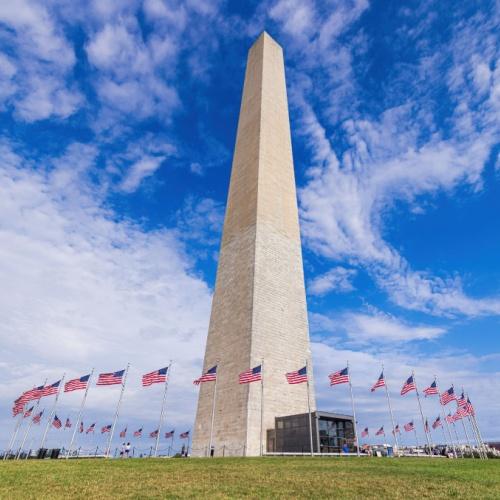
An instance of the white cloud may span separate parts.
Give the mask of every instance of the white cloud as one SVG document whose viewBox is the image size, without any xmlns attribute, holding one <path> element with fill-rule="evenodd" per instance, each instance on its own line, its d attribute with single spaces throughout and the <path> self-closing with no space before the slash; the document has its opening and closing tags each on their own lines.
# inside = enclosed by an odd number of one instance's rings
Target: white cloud
<svg viewBox="0 0 500 500">
<path fill-rule="evenodd" d="M 440 327 L 418 326 L 409 325 L 403 321 L 392 316 L 381 312 L 377 312 L 373 314 L 351 313 L 344 318 L 344 327 L 349 338 L 354 341 L 364 343 L 369 341 L 380 342 L 410 342 L 418 340 L 428 340 L 435 339 L 446 333 L 446 329 Z"/>
<path fill-rule="evenodd" d="M 342 107 L 351 114 L 340 122 L 337 114 L 323 111 L 324 96 L 336 82 L 334 75 L 323 85 L 314 85 L 306 78 L 299 78 L 291 95 L 293 104 L 299 111 L 302 131 L 310 148 L 313 163 L 308 171 L 309 179 L 304 189 L 300 190 L 302 226 L 306 244 L 319 254 L 331 259 L 365 267 L 394 302 L 404 307 L 421 310 L 434 314 L 463 314 L 467 315 L 500 314 L 500 298 L 473 298 L 466 295 L 460 278 L 434 276 L 427 271 L 412 270 L 410 263 L 384 238 L 384 220 L 396 203 L 403 201 L 414 214 L 421 212 L 420 200 L 422 196 L 432 196 L 443 193 L 450 194 L 461 185 L 477 191 L 481 189 L 483 168 L 498 137 L 496 88 L 492 75 L 487 80 L 483 67 L 480 93 L 468 82 L 478 78 L 474 70 L 481 64 L 492 65 L 496 53 L 490 37 L 478 36 L 477 19 L 472 30 L 466 25 L 459 25 L 453 41 L 440 55 L 430 59 L 427 55 L 422 59 L 422 74 L 416 73 L 419 91 L 424 97 L 430 76 L 447 82 L 451 100 L 456 104 L 451 137 L 439 131 L 434 122 L 432 104 L 425 97 L 386 109 L 377 117 L 362 118 L 345 94 L 340 96 Z M 333 130 L 345 140 L 347 145 L 339 158 L 335 153 L 328 130 Z M 440 71 L 443 57 L 452 57 L 455 63 L 444 78 Z M 303 66 L 321 67 L 322 58 L 306 58 Z M 482 34 L 492 30 L 492 20 L 480 19 Z M 315 40 L 311 38 L 308 48 L 314 47 Z M 346 67 L 346 74 L 350 74 L 350 61 Z"/>
<path fill-rule="evenodd" d="M 5 45 L 17 56 L 6 64 L 5 55 L 2 59 L 3 81 L 0 88 L 0 97 L 13 106 L 18 117 L 29 122 L 55 117 L 65 118 L 71 115 L 81 106 L 83 99 L 81 92 L 66 83 L 76 61 L 74 50 L 53 18 L 48 8 L 36 2 L 21 0 L 15 4 L 3 1 L 0 5 L 0 33 L 4 34 Z"/>
<path fill-rule="evenodd" d="M 269 10 L 269 16 L 273 19 L 280 22 L 284 32 L 293 36 L 299 36 L 309 33 L 314 29 L 315 23 L 315 19 L 314 2 L 309 1 L 289 0 L 280 0 Z"/>
<path fill-rule="evenodd" d="M 340 266 L 333 268 L 324 274 L 315 277 L 308 285 L 308 290 L 310 294 L 320 296 L 324 295 L 331 291 L 338 292 L 349 292 L 354 290 L 352 280 L 357 273 L 357 271 L 353 269 L 347 269 Z"/>
<path fill-rule="evenodd" d="M 0 293 L 0 311 L 4 319 L 0 327 L 0 349 L 4 354 L 0 390 L 0 399 L 4 408 L 9 408 L 12 401 L 21 391 L 48 378 L 56 380 L 65 370 L 69 376 L 81 376 L 94 366 L 100 371 L 117 370 L 132 362 L 129 386 L 126 393 L 121 423 L 139 423 L 153 427 L 159 411 L 161 394 L 140 389 L 140 374 L 166 365 L 171 358 L 176 361 L 169 393 L 168 425 L 188 426 L 193 415 L 196 395 L 191 382 L 199 373 L 208 323 L 211 293 L 206 284 L 192 273 L 192 265 L 174 231 L 164 230 L 145 232 L 131 222 L 119 220 L 116 214 L 101 205 L 99 193 L 85 181 L 85 173 L 92 167 L 95 154 L 92 148 L 76 145 L 64 156 L 34 170 L 30 162 L 3 145 L 0 167 L 0 275 L 5 285 Z M 113 417 L 114 390 L 93 389 L 90 393 L 88 407 L 84 420 L 96 419 L 104 425 Z M 61 414 L 75 415 L 80 396 L 63 396 L 61 400 Z M 5 412 L 1 418 L 3 428 L 11 428 Z M 74 167 L 77 171 L 78 182 L 71 176 Z M 72 159 L 79 159 L 80 163 L 69 163 Z"/>
<path fill-rule="evenodd" d="M 103 105 L 122 113 L 131 113 L 137 118 L 146 118 L 152 116 L 169 118 L 173 110 L 178 107 L 179 101 L 176 90 L 166 82 L 174 77 L 167 70 L 175 61 L 176 52 L 174 44 L 170 44 L 171 51 L 164 45 L 160 47 L 161 42 L 157 37 L 151 39 L 153 46 L 151 47 L 143 41 L 136 18 L 131 17 L 113 23 L 109 23 L 91 37 L 86 49 L 89 60 L 99 71 L 96 86 Z M 158 60 L 159 49 L 163 50 L 165 58 Z"/>
<path fill-rule="evenodd" d="M 426 325 L 413 325 L 401 319 L 373 308 L 366 312 L 349 312 L 332 317 L 322 314 L 315 313 L 311 314 L 311 330 L 317 332 L 327 332 L 335 334 L 345 334 L 350 343 L 365 345 L 380 345 L 389 343 L 402 344 L 424 340 L 433 340 L 442 336 L 447 332 L 446 328 Z"/>
<path fill-rule="evenodd" d="M 198 175 L 202 176 L 204 172 L 203 173 L 203 168 L 200 163 L 196 162 L 192 162 L 190 165 L 190 171 L 195 174 Z"/>
<path fill-rule="evenodd" d="M 219 244 L 221 235 L 224 217 L 224 206 L 219 202 L 210 198 L 197 199 L 190 197 L 186 199 L 182 209 L 177 214 L 177 224 L 182 238 L 196 243 L 205 247 L 212 247 Z"/>
<path fill-rule="evenodd" d="M 164 159 L 164 157 L 159 157 L 144 157 L 132 165 L 120 185 L 121 190 L 129 193 L 136 190 L 144 179 L 153 175 L 160 166 Z"/>
</svg>

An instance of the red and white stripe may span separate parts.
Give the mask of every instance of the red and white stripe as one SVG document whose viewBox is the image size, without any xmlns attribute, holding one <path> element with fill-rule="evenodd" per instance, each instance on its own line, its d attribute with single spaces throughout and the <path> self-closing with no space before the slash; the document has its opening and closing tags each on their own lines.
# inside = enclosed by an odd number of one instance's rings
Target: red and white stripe
<svg viewBox="0 0 500 500">
<path fill-rule="evenodd" d="M 349 376 L 347 368 L 346 368 L 330 374 L 329 373 L 330 385 L 330 386 L 342 384 L 347 383 L 349 383 Z"/>
</svg>

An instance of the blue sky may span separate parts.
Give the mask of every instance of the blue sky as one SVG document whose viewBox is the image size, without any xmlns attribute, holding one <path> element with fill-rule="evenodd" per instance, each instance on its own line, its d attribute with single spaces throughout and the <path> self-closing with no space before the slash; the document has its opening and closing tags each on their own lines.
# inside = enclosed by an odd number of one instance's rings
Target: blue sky
<svg viewBox="0 0 500 500">
<path fill-rule="evenodd" d="M 441 386 L 465 385 L 475 403 L 484 437 L 499 438 L 500 282 L 500 184 L 499 139 L 500 79 L 498 26 L 500 13 L 495 2 L 417 2 L 278 0 L 255 2 L 131 0 L 82 2 L 21 0 L 0 5 L 0 244 L 1 380 L 2 428 L 11 430 L 10 403 L 24 389 L 62 375 L 81 376 L 95 365 L 97 371 L 118 370 L 131 361 L 131 375 L 119 427 L 155 429 L 161 388 L 140 389 L 140 374 L 174 361 L 166 426 L 182 432 L 192 426 L 197 393 L 191 384 L 201 367 L 248 48 L 264 28 L 284 47 L 318 405 L 325 410 L 349 411 L 349 401 L 343 388 L 328 389 L 326 375 L 350 361 L 361 426 L 375 429 L 389 422 L 384 400 L 368 392 L 384 361 L 399 425 L 418 417 L 414 397 L 399 398 L 400 387 L 413 368 L 422 389 L 437 373 Z M 91 389 L 84 422 L 111 423 L 115 389 Z M 59 417 L 75 416 L 79 394 L 62 397 Z M 425 400 L 424 409 L 431 421 L 438 413 L 437 403 Z M 63 431 L 52 431 L 48 443 L 57 444 Z M 100 442 L 97 436 L 83 446 Z"/>
</svg>

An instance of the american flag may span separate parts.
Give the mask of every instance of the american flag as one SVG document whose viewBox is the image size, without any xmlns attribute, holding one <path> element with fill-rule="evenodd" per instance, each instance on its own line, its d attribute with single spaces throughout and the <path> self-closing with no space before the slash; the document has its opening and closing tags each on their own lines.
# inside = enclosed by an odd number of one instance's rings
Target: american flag
<svg viewBox="0 0 500 500">
<path fill-rule="evenodd" d="M 54 415 L 54 418 L 52 424 L 54 428 L 60 429 L 62 427 L 62 423 L 60 419 L 56 416 L 58 415 Z"/>
<path fill-rule="evenodd" d="M 150 438 L 156 438 L 158 435 L 158 430 L 154 430 L 156 431 L 152 431 L 150 434 Z"/>
<path fill-rule="evenodd" d="M 239 384 L 243 384 L 250 383 L 263 380 L 262 379 L 262 369 L 261 365 L 255 367 L 243 372 L 239 374 Z"/>
<path fill-rule="evenodd" d="M 121 431 L 119 435 L 121 439 L 122 438 L 125 438 L 127 433 L 127 428 L 125 428 L 125 429 Z"/>
<path fill-rule="evenodd" d="M 12 409 L 12 413 L 13 417 L 17 416 L 19 414 L 23 413 L 24 409 L 24 404 L 15 403 L 15 404 Z"/>
<path fill-rule="evenodd" d="M 445 405 L 454 400 L 456 400 L 456 396 L 453 387 L 449 387 L 451 388 L 444 392 L 440 395 L 440 401 L 441 405 Z"/>
<path fill-rule="evenodd" d="M 414 430 L 414 425 L 413 421 L 410 422 L 404 425 L 404 430 L 407 432 Z"/>
<path fill-rule="evenodd" d="M 36 400 L 40 399 L 43 395 L 44 387 L 45 386 L 41 385 L 29 391 L 31 401 L 32 400 Z"/>
<path fill-rule="evenodd" d="M 44 410 L 42 410 L 42 411 L 35 415 L 32 420 L 34 422 L 32 423 L 38 424 L 40 423 L 42 416 L 44 412 Z"/>
<path fill-rule="evenodd" d="M 451 413 L 451 411 L 446 417 L 446 421 L 449 423 L 451 423 L 455 422 L 455 418 Z"/>
<path fill-rule="evenodd" d="M 14 400 L 14 406 L 19 405 L 23 406 L 25 404 L 31 400 L 26 394 L 28 393 L 26 392 L 19 397 Z"/>
<path fill-rule="evenodd" d="M 467 400 L 466 400 L 464 392 L 462 391 L 460 398 L 457 399 L 457 405 L 460 407 L 466 407 L 467 405 Z"/>
<path fill-rule="evenodd" d="M 193 382 L 194 385 L 198 385 L 201 383 L 206 382 L 215 381 L 217 376 L 217 365 L 215 365 L 215 366 L 211 368 L 205 373 L 202 376 L 195 380 Z"/>
<path fill-rule="evenodd" d="M 142 435 L 142 428 L 141 428 L 137 430 L 133 433 L 134 438 L 135 437 L 141 437 Z"/>
<path fill-rule="evenodd" d="M 70 380 L 64 384 L 64 392 L 69 392 L 79 390 L 86 389 L 90 376 L 90 374 L 89 374 L 79 378 Z"/>
<path fill-rule="evenodd" d="M 432 426 L 433 429 L 437 429 L 438 427 L 442 426 L 441 418 L 442 417 L 438 416 L 433 423 Z"/>
<path fill-rule="evenodd" d="M 118 385 L 117 384 L 122 384 L 122 380 L 125 370 L 121 370 L 116 372 L 110 373 L 105 373 L 99 374 L 96 386 Z"/>
<path fill-rule="evenodd" d="M 475 416 L 475 411 L 473 406 L 468 396 L 467 398 L 467 403 L 466 407 L 467 413 L 468 415 Z"/>
<path fill-rule="evenodd" d="M 348 369 L 346 366 L 346 368 L 330 374 L 329 376 L 330 382 L 330 386 L 341 384 L 350 382 L 349 381 L 349 376 Z"/>
<path fill-rule="evenodd" d="M 89 428 L 86 430 L 86 434 L 93 433 L 95 429 L 96 423 L 92 423 L 94 424 L 91 424 Z"/>
<path fill-rule="evenodd" d="M 369 434 L 369 430 L 367 426 L 361 433 L 361 437 L 367 437 Z"/>
<path fill-rule="evenodd" d="M 33 412 L 34 406 L 30 406 L 32 407 L 30 408 L 24 413 L 23 418 L 27 418 L 27 417 L 31 416 L 32 412 Z"/>
<path fill-rule="evenodd" d="M 153 372 L 148 373 L 142 376 L 142 386 L 145 387 L 150 386 L 155 383 L 165 383 L 167 379 L 168 366 L 160 369 Z"/>
<path fill-rule="evenodd" d="M 173 430 L 165 433 L 165 438 L 168 439 L 173 437 L 174 436 L 174 432 L 176 431 Z"/>
<path fill-rule="evenodd" d="M 185 439 L 189 437 L 189 435 L 190 431 L 187 431 L 182 433 L 178 436 L 182 439 Z"/>
<path fill-rule="evenodd" d="M 41 393 L 41 397 L 44 397 L 53 395 L 57 394 L 61 380 L 58 381 L 48 386 L 46 386 L 42 389 Z"/>
<path fill-rule="evenodd" d="M 101 434 L 107 433 L 111 432 L 112 425 L 110 424 L 107 425 L 102 427 L 101 430 Z"/>
<path fill-rule="evenodd" d="M 376 433 L 375 435 L 384 435 L 385 437 L 385 433 L 383 425 Z"/>
<path fill-rule="evenodd" d="M 23 393 L 22 393 L 20 397 L 16 398 L 14 401 L 14 407 L 19 406 L 23 406 L 33 398 L 30 398 L 29 393 L 31 391 L 27 391 Z"/>
<path fill-rule="evenodd" d="M 401 395 L 404 395 L 411 391 L 416 390 L 416 386 L 415 384 L 413 375 L 406 380 L 406 381 L 401 390 Z"/>
<path fill-rule="evenodd" d="M 395 427 L 395 428 L 392 432 L 393 434 L 397 434 L 400 433 L 400 428 L 398 423 Z"/>
<path fill-rule="evenodd" d="M 463 418 L 468 416 L 468 413 L 466 407 L 461 407 L 459 406 L 453 416 L 455 421 L 457 421 Z"/>
<path fill-rule="evenodd" d="M 65 424 L 65 428 L 71 428 L 72 426 L 71 422 L 69 418 L 67 418 Z"/>
<path fill-rule="evenodd" d="M 25 391 L 21 396 L 14 400 L 14 408 L 19 407 L 21 407 L 22 409 L 23 406 L 34 398 L 30 398 L 29 393 L 31 391 Z"/>
<path fill-rule="evenodd" d="M 307 382 L 307 367 L 305 366 L 297 371 L 289 372 L 285 374 L 288 384 L 298 384 L 302 383 Z"/>
<path fill-rule="evenodd" d="M 385 380 L 383 371 L 382 371 L 378 379 L 371 389 L 371 392 L 374 392 L 377 388 L 386 386 L 385 385 Z"/>
<path fill-rule="evenodd" d="M 424 430 L 426 433 L 430 433 L 430 429 L 429 426 L 428 421 L 426 418 L 424 425 Z"/>
<path fill-rule="evenodd" d="M 81 433 L 85 432 L 84 431 L 84 426 L 83 422 L 80 422 L 79 431 Z"/>
<path fill-rule="evenodd" d="M 430 386 L 425 389 L 423 391 L 426 397 L 429 396 L 434 395 L 438 395 L 439 393 L 436 380 L 434 380 Z"/>
<path fill-rule="evenodd" d="M 16 405 L 17 404 L 24 404 L 32 400 L 34 400 L 38 399 L 42 397 L 42 393 L 44 388 L 43 384 L 42 386 L 36 387 L 30 390 L 23 392 L 21 396 L 15 400 Z"/>
</svg>

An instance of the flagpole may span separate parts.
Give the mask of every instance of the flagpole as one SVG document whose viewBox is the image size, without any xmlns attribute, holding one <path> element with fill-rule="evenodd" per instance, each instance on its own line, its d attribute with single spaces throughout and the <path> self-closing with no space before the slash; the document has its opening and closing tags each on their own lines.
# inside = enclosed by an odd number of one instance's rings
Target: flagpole
<svg viewBox="0 0 500 500">
<path fill-rule="evenodd" d="M 398 440 L 396 434 L 394 420 L 392 408 L 389 393 L 387 381 L 384 370 L 384 366 L 382 363 L 382 371 L 384 375 L 384 384 L 386 391 L 387 400 L 390 414 L 393 432 L 394 440 L 397 449 L 398 448 L 399 448 Z"/>
<path fill-rule="evenodd" d="M 263 456 L 264 452 L 263 451 L 263 427 L 264 405 L 264 360 L 262 357 L 261 362 L 261 403 L 260 426 L 260 456 Z"/>
<path fill-rule="evenodd" d="M 484 458 L 483 451 L 481 447 L 481 444 L 478 436 L 477 431 L 473 423 L 472 419 L 470 415 L 468 415 L 467 419 L 468 417 L 469 424 L 474 435 L 477 445 L 479 458 L 482 459 Z"/>
<path fill-rule="evenodd" d="M 454 432 L 457 443 L 457 448 L 459 445 L 459 437 L 456 428 L 455 422 L 452 422 L 452 425 Z M 464 455 L 462 450 L 460 448 L 460 452 L 461 458 L 464 458 Z"/>
<path fill-rule="evenodd" d="M 470 415 L 469 416 L 470 418 L 474 428 L 475 428 L 477 434 L 479 445 L 479 447 L 483 454 L 485 459 L 488 459 L 486 448 L 480 432 L 476 417 L 475 416 L 475 411 Z M 467 395 L 467 399 L 469 399 L 468 393 Z"/>
<path fill-rule="evenodd" d="M 441 422 L 441 426 L 444 438 L 444 443 L 446 447 L 450 447 L 451 446 L 446 435 L 445 428 L 445 423 L 443 422 L 445 419 L 444 414 L 441 403 L 439 402 L 441 410 L 441 417 L 442 421 Z M 440 400 L 440 394 L 439 389 L 437 383 L 437 378 L 435 374 L 434 379 L 434 381 L 436 385 L 436 389 L 438 393 L 438 397 Z"/>
<path fill-rule="evenodd" d="M 312 418 L 311 414 L 310 397 L 309 376 L 309 370 L 308 361 L 306 358 L 306 367 L 307 397 L 308 408 L 309 420 L 310 442 L 311 456 L 314 456 L 313 444 L 312 429 Z"/>
<path fill-rule="evenodd" d="M 421 404 L 420 397 L 418 390 L 418 388 L 416 382 L 414 371 L 412 371 L 412 375 L 414 384 L 415 384 L 415 388 L 418 404 L 422 420 L 422 422 L 428 446 L 428 453 L 430 456 L 431 452 L 431 445 L 428 433 L 426 430 L 426 428 L 424 416 Z"/>
<path fill-rule="evenodd" d="M 349 380 L 349 385 L 351 401 L 353 416 L 353 425 L 355 441 L 356 445 L 357 455 L 359 458 L 360 454 L 358 437 L 357 428 L 357 424 L 355 408 L 352 388 L 350 371 L 349 366 L 349 361 L 347 361 L 348 376 Z"/>
<path fill-rule="evenodd" d="M 23 419 L 24 411 L 24 406 L 26 405 L 23 405 L 23 409 L 18 418 L 14 429 L 13 434 L 9 443 L 7 451 L 4 453 L 3 460 L 6 460 L 8 456 L 12 450 Z"/>
<path fill-rule="evenodd" d="M 215 413 L 216 397 L 217 385 L 219 374 L 219 360 L 217 360 L 217 365 L 215 382 L 214 386 L 212 406 L 211 421 L 210 434 L 209 439 L 209 443 L 208 456 L 211 456 L 212 447 L 213 439 L 213 433 Z"/>
<path fill-rule="evenodd" d="M 89 376 L 83 398 L 81 403 L 80 408 L 77 419 L 67 453 L 66 458 L 70 458 L 71 453 L 73 445 L 81 418 L 83 413 L 84 406 L 85 406 L 87 396 L 92 379 L 95 368 L 92 368 L 91 372 Z"/>
<path fill-rule="evenodd" d="M 484 457 L 486 459 L 488 459 L 486 447 L 482 438 L 482 437 L 477 421 L 475 414 L 473 414 L 472 417 L 472 419 L 477 430 L 478 435 L 481 447 L 483 451 Z"/>
<path fill-rule="evenodd" d="M 464 418 L 463 416 L 461 419 L 460 418 L 462 424 L 465 436 L 466 436 L 467 444 L 471 452 L 471 456 L 473 460 L 474 459 L 474 455 L 468 433 L 465 425 Z M 464 388 L 462 386 L 462 394 L 466 394 L 464 392 Z"/>
<path fill-rule="evenodd" d="M 121 404 L 125 388 L 128 373 L 130 365 L 128 362 L 125 372 L 122 384 L 120 395 L 117 406 L 112 427 L 108 441 L 105 456 L 107 458 L 109 458 L 110 449 L 112 440 L 114 433 L 115 428 L 118 417 Z"/>
<path fill-rule="evenodd" d="M 473 457 L 474 459 L 474 452 L 472 451 L 472 447 L 470 443 L 469 434 L 467 431 L 467 427 L 466 429 L 465 424 L 463 417 L 459 420 L 462 422 L 462 426 L 464 430 L 465 438 L 467 441 L 467 446 L 469 447 L 472 459 Z"/>
<path fill-rule="evenodd" d="M 416 429 L 414 426 L 414 432 L 416 443 L 417 450 L 417 454 L 418 456 L 418 451 L 419 445 Z"/>
<path fill-rule="evenodd" d="M 157 457 L 159 443 L 162 427 L 164 416 L 164 409 L 166 400 L 168 385 L 170 377 L 171 372 L 172 360 L 170 360 L 167 371 L 167 374 L 164 388 L 163 399 L 162 403 L 159 423 L 158 428 L 158 434 L 156 438 L 155 449 L 154 456 Z"/>
<path fill-rule="evenodd" d="M 45 430 L 41 441 L 40 448 L 41 449 L 44 447 L 47 435 L 51 425 L 52 425 L 52 422 L 59 397 L 62 388 L 64 383 L 65 374 L 64 373 L 62 378 L 61 378 L 55 400 L 49 416 Z"/>
<path fill-rule="evenodd" d="M 403 434 L 400 434 L 399 439 L 400 439 L 401 447 L 404 448 L 405 446 L 403 436 Z"/>
<path fill-rule="evenodd" d="M 438 387 L 437 381 L 437 377 L 435 375 L 436 387 L 438 391 L 439 403 L 441 411 L 441 414 L 448 433 L 448 435 L 453 452 L 454 458 L 458 458 L 457 452 L 456 451 L 454 442 L 452 437 L 451 432 L 448 421 L 445 414 L 444 407 L 441 403 L 441 392 Z"/>
<path fill-rule="evenodd" d="M 30 416 L 31 418 L 26 431 L 23 439 L 19 448 L 16 456 L 16 460 L 19 459 L 20 455 L 25 443 L 31 428 L 33 421 L 31 415 Z M 39 406 L 40 400 L 40 398 L 38 398 L 36 404 L 33 409 L 33 413 L 35 413 Z M 45 386 L 47 382 L 47 378 L 44 383 L 44 387 Z M 24 411 L 23 414 L 24 416 Z"/>
<path fill-rule="evenodd" d="M 445 445 L 448 446 L 449 446 L 444 427 L 443 423 L 441 426 L 444 438 Z"/>
</svg>

